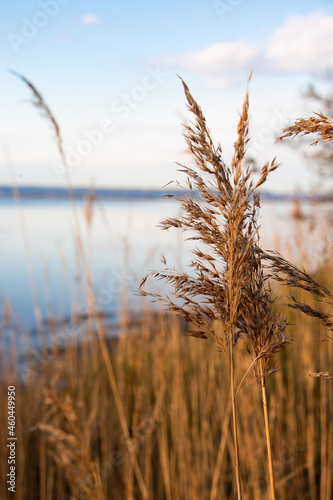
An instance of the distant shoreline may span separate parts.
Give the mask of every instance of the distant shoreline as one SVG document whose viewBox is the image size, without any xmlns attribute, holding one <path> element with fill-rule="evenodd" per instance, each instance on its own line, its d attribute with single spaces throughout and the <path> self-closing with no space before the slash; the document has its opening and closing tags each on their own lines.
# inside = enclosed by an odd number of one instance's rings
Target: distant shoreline
<svg viewBox="0 0 333 500">
<path fill-rule="evenodd" d="M 74 198 L 78 200 L 86 199 L 91 196 L 96 200 L 138 200 L 161 199 L 170 193 L 175 195 L 180 192 L 172 190 L 144 189 L 119 189 L 97 188 L 93 190 L 88 188 L 73 188 Z M 18 189 L 20 198 L 35 200 L 39 199 L 48 200 L 70 200 L 68 189 L 64 188 L 44 187 L 28 187 L 19 187 Z M 260 192 L 260 196 L 261 200 L 270 201 L 291 201 L 296 199 L 300 201 L 304 201 L 329 202 L 333 201 L 333 194 L 320 194 L 316 195 L 310 194 L 292 194 L 288 193 L 284 194 L 280 193 L 264 192 Z M 11 199 L 15 197 L 15 188 L 8 186 L 0 186 L 0 199 Z"/>
</svg>

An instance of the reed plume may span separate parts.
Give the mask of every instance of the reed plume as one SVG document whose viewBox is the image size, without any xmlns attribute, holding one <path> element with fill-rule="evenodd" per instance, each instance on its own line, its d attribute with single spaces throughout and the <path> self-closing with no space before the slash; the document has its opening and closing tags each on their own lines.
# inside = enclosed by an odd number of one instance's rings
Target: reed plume
<svg viewBox="0 0 333 500">
<path fill-rule="evenodd" d="M 285 138 L 288 137 L 294 138 L 299 135 L 308 135 L 314 133 L 320 137 L 311 144 L 316 145 L 319 141 L 326 142 L 333 142 L 333 121 L 325 116 L 323 113 L 315 113 L 315 116 L 310 117 L 306 119 L 302 118 L 296 120 L 294 124 L 284 129 L 282 135 L 276 141 L 279 142 Z"/>
<path fill-rule="evenodd" d="M 239 500 L 241 496 L 239 468 L 237 418 L 235 401 L 236 397 L 234 377 L 234 348 L 241 339 L 246 341 L 252 357 L 252 363 L 262 389 L 271 485 L 271 497 L 274 498 L 274 487 L 265 384 L 265 377 L 270 359 L 275 352 L 286 344 L 284 333 L 286 322 L 272 313 L 272 299 L 263 270 L 259 248 L 258 212 L 260 207 L 259 196 L 256 190 L 266 181 L 269 174 L 277 168 L 275 160 L 262 166 L 259 177 L 255 180 L 250 166 L 244 166 L 244 158 L 248 141 L 249 115 L 249 95 L 247 90 L 238 125 L 238 134 L 230 167 L 222 160 L 222 147 L 214 144 L 201 109 L 182 80 L 188 108 L 194 116 L 194 123 L 184 126 L 184 138 L 195 161 L 195 169 L 180 164 L 180 171 L 186 175 L 186 186 L 178 185 L 182 191 L 173 195 L 180 203 L 184 215 L 177 218 L 169 218 L 161 222 L 162 229 L 177 228 L 189 234 L 189 240 L 197 241 L 198 245 L 191 250 L 194 256 L 190 264 L 191 272 L 179 272 L 168 267 L 163 256 L 165 271 L 153 271 L 143 279 L 140 286 L 141 294 L 163 302 L 169 310 L 173 311 L 190 324 L 189 333 L 195 337 L 214 340 L 218 349 L 225 353 L 229 362 L 237 490 Z M 173 286 L 173 291 L 168 294 L 151 293 L 141 289 L 150 275 Z"/>
<path fill-rule="evenodd" d="M 96 416 L 95 408 L 88 419 L 87 428 L 83 429 L 76 409 L 72 400 L 68 394 L 63 398 L 59 398 L 51 388 L 45 388 L 45 404 L 49 406 L 49 415 L 52 423 L 41 422 L 38 427 L 42 432 L 46 433 L 49 445 L 52 447 L 51 452 L 56 462 L 64 472 L 74 496 L 79 492 L 81 498 L 93 498 L 97 500 L 105 500 L 99 467 L 91 455 L 91 443 L 90 445 L 92 423 Z"/>
</svg>

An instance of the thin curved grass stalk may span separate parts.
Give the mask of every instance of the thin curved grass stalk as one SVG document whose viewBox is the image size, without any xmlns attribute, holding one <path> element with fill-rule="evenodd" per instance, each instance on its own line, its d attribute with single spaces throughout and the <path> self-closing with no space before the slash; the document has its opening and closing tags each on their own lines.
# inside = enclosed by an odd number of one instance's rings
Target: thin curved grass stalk
<svg viewBox="0 0 333 500">
<path fill-rule="evenodd" d="M 260 361 L 260 381 L 262 396 L 262 400 L 264 415 L 266 442 L 268 458 L 269 469 L 270 491 L 272 500 L 276 499 L 275 498 L 275 486 L 273 468 L 273 463 L 271 442 L 269 425 L 268 406 L 266 392 L 266 387 L 265 376 L 262 368 L 262 364 Z"/>
<path fill-rule="evenodd" d="M 220 442 L 218 453 L 213 475 L 211 492 L 210 496 L 210 500 L 216 500 L 218 497 L 218 483 L 220 475 L 220 472 L 222 464 L 223 454 L 226 446 L 227 440 L 227 430 L 230 417 L 231 409 L 230 400 L 226 411 L 223 423 Z"/>
<path fill-rule="evenodd" d="M 30 89 L 33 93 L 34 97 L 33 104 L 44 113 L 45 117 L 50 121 L 54 129 L 59 153 L 65 166 L 65 171 L 69 194 L 72 206 L 75 223 L 76 235 L 81 259 L 87 285 L 89 305 L 91 308 L 96 324 L 99 344 L 104 361 L 117 410 L 121 427 L 130 457 L 131 464 L 137 479 L 141 494 L 144 500 L 148 500 L 148 493 L 135 453 L 135 449 L 129 431 L 123 406 L 117 384 L 113 367 L 111 362 L 99 313 L 96 306 L 93 291 L 93 286 L 87 259 L 84 250 L 82 235 L 77 210 L 75 198 L 71 180 L 63 147 L 63 143 L 60 128 L 53 114 L 41 95 L 32 83 L 23 76 L 16 72 L 10 71 L 16 76 L 22 80 Z"/>
<path fill-rule="evenodd" d="M 232 342 L 229 343 L 230 353 L 230 359 L 229 357 L 230 365 L 230 375 L 231 397 L 232 405 L 233 427 L 234 442 L 235 454 L 235 458 L 236 480 L 238 500 L 242 498 L 241 492 L 240 473 L 239 451 L 238 438 L 237 413 L 235 395 L 234 369 L 233 348 Z"/>
<path fill-rule="evenodd" d="M 180 164 L 180 171 L 186 175 L 186 188 L 177 183 L 180 193 L 167 195 L 174 196 L 180 202 L 184 215 L 177 218 L 169 218 L 161 222 L 162 229 L 176 228 L 189 233 L 189 239 L 199 243 L 192 250 L 194 257 L 190 265 L 191 273 L 179 272 L 169 267 L 163 257 L 164 271 L 153 271 L 141 281 L 140 295 L 152 297 L 153 301 L 162 301 L 169 310 L 173 311 L 190 324 L 189 335 L 203 339 L 211 339 L 226 356 L 229 363 L 230 375 L 230 393 L 232 409 L 236 480 L 238 500 L 242 497 L 238 448 L 238 419 L 236 410 L 235 371 L 235 347 L 241 339 L 248 341 L 248 348 L 256 374 L 256 378 L 264 384 L 269 362 L 276 351 L 288 342 L 283 333 L 287 322 L 272 314 L 272 301 L 263 271 L 259 246 L 259 233 L 257 221 L 260 204 L 256 189 L 265 182 L 269 174 L 277 168 L 275 160 L 264 165 L 257 180 L 253 180 L 250 166 L 244 167 L 244 159 L 248 137 L 249 115 L 249 96 L 247 90 L 238 125 L 238 133 L 230 168 L 223 160 L 221 146 L 213 144 L 202 110 L 192 96 L 186 84 L 182 81 L 188 108 L 194 116 L 194 124 L 185 125 L 184 137 L 195 162 L 195 169 Z M 149 275 L 172 286 L 173 291 L 163 295 L 142 290 Z M 267 438 L 272 497 L 274 491 L 270 442 Z M 264 406 L 266 435 L 269 436 L 267 402 Z"/>
</svg>

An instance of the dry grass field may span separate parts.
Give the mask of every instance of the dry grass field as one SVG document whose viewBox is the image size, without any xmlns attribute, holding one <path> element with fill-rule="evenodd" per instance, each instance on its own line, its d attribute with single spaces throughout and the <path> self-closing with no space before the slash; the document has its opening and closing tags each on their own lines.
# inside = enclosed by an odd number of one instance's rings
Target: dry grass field
<svg viewBox="0 0 333 500">
<path fill-rule="evenodd" d="M 129 333 L 110 345 L 110 357 L 134 453 L 140 469 L 148 499 L 206 499 L 235 498 L 237 494 L 234 476 L 234 453 L 228 367 L 221 354 L 209 340 L 200 342 L 184 335 L 184 325 L 171 315 L 151 315 L 147 309 L 142 324 L 129 327 Z M 108 375 L 98 343 L 87 330 L 87 340 L 81 344 L 66 347 L 64 351 L 42 355 L 38 365 L 27 372 L 25 381 L 21 383 L 15 369 L 15 349 L 11 354 L 11 370 L 1 382 L 2 409 L 7 400 L 7 386 L 15 384 L 17 396 L 17 435 L 20 443 L 17 449 L 17 498 L 42 499 L 85 498 L 138 499 L 143 497 L 130 460 L 129 445 L 124 436 Z M 307 378 L 307 374 L 328 369 L 332 363 L 332 343 L 318 343 L 326 334 L 315 320 L 291 313 L 289 319 L 296 325 L 288 328 L 294 343 L 277 356 L 278 371 L 267 377 L 267 391 L 269 400 L 276 499 L 330 499 L 332 490 L 333 452 L 332 431 L 333 417 L 331 380 L 323 378 Z M 236 399 L 238 405 L 240 472 L 243 498 L 254 499 L 270 498 L 263 413 L 260 409 L 260 389 L 250 373 Z M 239 346 L 237 386 L 248 367 L 248 356 L 243 346 Z M 2 445 L 0 461 L 1 478 L 5 477 L 7 466 L 7 449 Z M 1 411 L 1 435 L 6 435 L 7 420 L 6 412 Z M 2 498 L 12 498 L 3 486 Z"/>
</svg>

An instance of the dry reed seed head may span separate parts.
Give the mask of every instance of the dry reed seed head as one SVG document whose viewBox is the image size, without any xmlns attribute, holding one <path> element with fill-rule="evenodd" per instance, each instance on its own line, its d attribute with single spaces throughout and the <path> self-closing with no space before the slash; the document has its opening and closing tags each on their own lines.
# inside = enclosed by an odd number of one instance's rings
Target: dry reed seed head
<svg viewBox="0 0 333 500">
<path fill-rule="evenodd" d="M 290 213 L 291 217 L 297 222 L 301 221 L 308 220 L 310 217 L 304 213 L 300 199 L 297 196 L 293 201 L 293 206 Z"/>
<path fill-rule="evenodd" d="M 236 143 L 234 145 L 234 154 L 231 165 L 231 170 L 234 174 L 234 184 L 237 185 L 242 173 L 242 162 L 244 158 L 245 152 L 245 147 L 248 141 L 248 135 L 249 117 L 248 113 L 249 103 L 249 95 L 247 89 L 245 99 L 243 104 L 243 108 L 238 125 L 238 135 Z"/>
<path fill-rule="evenodd" d="M 294 302 L 295 303 L 292 303 L 288 304 L 289 307 L 300 311 L 309 316 L 312 317 L 319 319 L 320 323 L 330 330 L 333 331 L 333 315 L 325 313 L 317 309 L 315 309 L 305 303 L 301 303 L 298 301 L 293 297 L 291 297 Z"/>
<path fill-rule="evenodd" d="M 320 141 L 327 142 L 333 142 L 333 121 L 321 113 L 316 113 L 315 116 L 305 119 L 302 118 L 295 121 L 293 125 L 284 129 L 282 135 L 278 138 L 276 142 L 278 142 L 287 137 L 291 137 L 292 139 L 299 135 L 306 135 L 314 133 L 319 135 L 319 139 L 312 144 L 316 144 Z"/>
<path fill-rule="evenodd" d="M 86 198 L 86 203 L 84 207 L 84 213 L 87 225 L 90 226 L 92 222 L 94 211 L 94 207 L 95 209 L 94 202 L 97 200 L 93 191 L 91 191 Z"/>
<path fill-rule="evenodd" d="M 42 96 L 33 84 L 25 77 L 16 71 L 10 70 L 10 73 L 14 75 L 20 79 L 29 87 L 33 94 L 34 99 L 32 100 L 32 104 L 38 109 L 40 109 L 45 116 L 51 123 L 54 129 L 58 150 L 65 165 L 66 163 L 66 159 L 63 147 L 63 142 L 60 130 L 58 123 L 49 107 Z"/>
<path fill-rule="evenodd" d="M 236 344 L 243 334 L 252 339 L 258 336 L 259 326 L 254 318 L 267 316 L 266 326 L 266 338 L 261 338 L 254 350 L 262 357 L 268 358 L 279 348 L 286 344 L 282 334 L 284 323 L 270 316 L 262 311 L 271 307 L 270 295 L 265 288 L 265 280 L 261 267 L 261 258 L 258 251 L 259 231 L 257 220 L 260 201 L 255 189 L 265 182 L 269 173 L 278 168 L 275 160 L 263 166 L 259 179 L 256 184 L 252 181 L 250 167 L 243 168 L 243 164 L 248 135 L 249 113 L 249 95 L 247 90 L 238 125 L 238 133 L 231 169 L 224 163 L 221 156 L 221 145 L 215 147 L 208 130 L 203 112 L 192 96 L 186 84 L 182 81 L 189 110 L 194 114 L 195 118 L 193 125 L 186 125 L 184 135 L 189 149 L 194 157 L 196 169 L 181 165 L 181 172 L 186 175 L 186 188 L 177 183 L 181 190 L 176 196 L 185 214 L 175 218 L 167 218 L 159 224 L 162 229 L 176 228 L 189 233 L 188 239 L 200 242 L 200 248 L 196 247 L 192 250 L 194 257 L 190 265 L 192 273 L 178 272 L 167 267 L 165 271 L 152 271 L 150 275 L 171 285 L 174 291 L 167 295 L 145 292 L 141 287 L 146 283 L 147 277 L 143 278 L 140 287 L 142 295 L 164 302 L 168 309 L 175 312 L 191 325 L 189 331 L 192 336 L 213 339 L 219 348 L 223 349 L 222 344 Z M 248 307 L 249 300 L 256 300 L 254 307 Z M 246 330 L 252 324 L 250 333 Z M 217 323 L 222 327 L 216 330 Z M 260 276 L 256 281 L 253 276 Z M 250 314 L 252 319 L 245 317 Z"/>
<path fill-rule="evenodd" d="M 78 421 L 77 417 L 71 397 L 67 394 L 61 399 L 57 397 L 53 389 L 44 385 L 44 400 L 45 404 L 50 406 L 54 409 L 58 408 L 67 421 L 71 425 L 72 430 L 76 430 L 78 427 Z"/>
<path fill-rule="evenodd" d="M 304 290 L 310 293 L 320 302 L 329 305 L 331 310 L 333 306 L 333 295 L 330 290 L 315 281 L 305 270 L 301 270 L 289 262 L 284 259 L 277 253 L 266 253 L 264 257 L 269 261 L 269 266 L 273 272 L 273 277 L 282 284 L 287 285 Z M 333 332 L 333 315 L 322 311 L 311 306 L 304 302 L 301 302 L 291 295 L 292 303 L 287 304 L 289 307 L 299 311 L 311 317 L 317 318 L 324 327 Z M 308 375 L 311 377 L 318 377 L 333 378 L 329 372 L 319 372 Z"/>
<path fill-rule="evenodd" d="M 305 290 L 316 296 L 320 300 L 332 306 L 333 304 L 333 294 L 329 289 L 314 280 L 304 269 L 302 270 L 282 257 L 278 252 L 267 251 L 261 253 L 263 260 L 267 261 L 268 263 L 266 267 L 272 272 L 272 276 L 275 280 L 284 284 Z"/>
<path fill-rule="evenodd" d="M 317 372 L 308 374 L 307 377 L 319 378 L 320 377 L 328 379 L 333 379 L 333 373 L 326 371 L 322 371 L 324 372 Z"/>
<path fill-rule="evenodd" d="M 48 420 L 55 420 L 54 424 L 42 422 L 37 427 L 46 434 L 47 440 L 52 448 L 52 454 L 59 467 L 64 470 L 66 477 L 70 484 L 78 487 L 80 491 L 91 497 L 100 499 L 104 498 L 101 479 L 98 468 L 98 464 L 91 458 L 88 436 L 89 432 L 85 434 L 82 430 L 78 416 L 73 404 L 71 397 L 67 394 L 62 400 L 57 396 L 52 388 L 44 386 L 45 399 L 45 403 L 50 406 L 53 410 L 49 415 Z M 59 420 L 56 409 L 60 410 L 60 416 L 66 418 L 61 429 Z"/>
<path fill-rule="evenodd" d="M 304 290 L 310 293 L 320 302 L 333 308 L 333 296 L 332 292 L 322 285 L 318 283 L 304 270 L 299 269 L 275 252 L 266 252 L 264 258 L 269 262 L 268 267 L 270 268 L 272 277 L 277 281 L 285 285 Z M 333 315 L 324 312 L 296 299 L 295 297 L 291 296 L 292 303 L 287 303 L 289 307 L 300 311 L 309 316 L 316 318 L 327 328 L 333 332 Z"/>
</svg>

